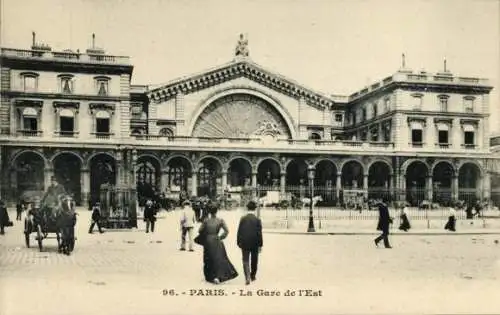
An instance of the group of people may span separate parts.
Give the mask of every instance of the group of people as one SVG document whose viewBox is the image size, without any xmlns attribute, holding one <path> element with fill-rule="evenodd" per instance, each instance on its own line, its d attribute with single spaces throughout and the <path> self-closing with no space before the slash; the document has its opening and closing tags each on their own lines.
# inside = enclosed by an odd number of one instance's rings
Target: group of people
<svg viewBox="0 0 500 315">
<path fill-rule="evenodd" d="M 201 210 L 205 215 L 203 221 L 198 206 L 193 206 L 189 200 L 184 200 L 182 206 L 183 207 L 180 221 L 181 233 L 181 243 L 180 250 L 185 252 L 188 237 L 188 250 L 193 252 L 193 232 L 196 221 L 202 221 L 201 225 L 198 231 L 198 235 L 194 240 L 197 244 L 203 246 L 203 272 L 206 281 L 217 284 L 236 278 L 238 273 L 228 257 L 223 240 L 227 238 L 229 231 L 225 220 L 217 216 L 218 208 L 218 204 L 211 202 L 206 203 Z M 262 225 L 261 221 L 253 212 L 257 207 L 257 203 L 251 200 L 247 205 L 248 213 L 241 218 L 239 223 L 237 235 L 237 245 L 241 249 L 245 282 L 248 285 L 251 281 L 255 281 L 258 267 L 258 257 L 263 245 L 262 230 Z"/>
</svg>

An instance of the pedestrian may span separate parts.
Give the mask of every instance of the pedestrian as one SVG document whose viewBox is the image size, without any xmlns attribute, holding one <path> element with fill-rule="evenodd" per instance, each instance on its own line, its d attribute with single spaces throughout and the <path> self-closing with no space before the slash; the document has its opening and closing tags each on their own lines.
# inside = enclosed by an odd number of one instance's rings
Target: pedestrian
<svg viewBox="0 0 500 315">
<path fill-rule="evenodd" d="M 201 222 L 201 202 L 196 198 L 194 199 L 193 200 L 192 207 L 195 214 L 195 218 L 197 222 Z"/>
<path fill-rule="evenodd" d="M 401 223 L 398 229 L 406 232 L 411 228 L 411 225 L 408 218 L 408 214 L 407 207 L 402 205 L 400 215 Z"/>
<path fill-rule="evenodd" d="M 454 206 L 450 206 L 449 209 L 449 215 L 448 220 L 444 227 L 444 229 L 454 232 L 456 231 L 456 210 L 452 207 Z"/>
<path fill-rule="evenodd" d="M 19 201 L 16 206 L 16 221 L 21 221 L 21 216 L 23 209 L 24 204 L 22 200 L 19 200 Z"/>
<path fill-rule="evenodd" d="M 182 205 L 182 213 L 180 222 L 181 228 L 181 245 L 180 250 L 185 252 L 186 248 L 186 234 L 189 239 L 189 251 L 193 252 L 193 230 L 196 220 L 194 211 L 189 200 L 185 200 Z"/>
<path fill-rule="evenodd" d="M 203 269 L 206 282 L 207 281 L 216 284 L 236 278 L 238 274 L 228 257 L 223 241 L 227 236 L 229 232 L 226 224 L 224 220 L 216 216 L 218 209 L 215 204 L 209 204 L 208 206 L 209 217 L 204 221 L 200 227 L 197 239 L 201 240 L 197 243 L 203 245 Z M 220 230 L 223 230 L 223 234 L 219 235 Z"/>
<path fill-rule="evenodd" d="M 377 228 L 377 230 L 383 231 L 381 232 L 383 233 L 374 240 L 376 246 L 378 247 L 378 243 L 383 239 L 384 243 L 385 248 L 392 248 L 390 245 L 388 237 L 389 235 L 389 228 L 393 221 L 391 217 L 390 216 L 388 208 L 385 200 L 382 200 L 382 201 L 378 203 L 379 217 Z"/>
<path fill-rule="evenodd" d="M 481 217 L 482 216 L 481 212 L 482 214 L 483 207 L 483 203 L 478 199 L 476 202 L 475 206 L 474 207 L 475 211 L 475 215 L 478 217 Z"/>
<path fill-rule="evenodd" d="M 9 217 L 6 206 L 5 206 L 4 202 L 0 200 L 0 235 L 4 235 L 5 233 L 4 227 L 8 227 L 13 225 L 9 218 Z"/>
<path fill-rule="evenodd" d="M 97 226 L 100 234 L 101 233 L 102 235 L 103 231 L 100 223 L 101 219 L 101 215 L 100 204 L 99 202 L 95 202 L 97 203 L 93 206 L 92 211 L 91 222 L 88 233 L 91 234 L 93 233 L 93 229 L 96 224 Z"/>
<path fill-rule="evenodd" d="M 255 201 L 248 201 L 247 207 L 248 213 L 241 218 L 240 221 L 237 234 L 237 246 L 241 249 L 242 253 L 243 268 L 244 270 L 246 285 L 250 284 L 251 281 L 255 281 L 258 267 L 258 257 L 263 245 L 262 230 L 262 224 L 260 219 L 254 215 L 253 211 L 258 207 Z"/>
<path fill-rule="evenodd" d="M 151 232 L 154 233 L 155 224 L 156 220 L 156 212 L 153 206 L 153 203 L 151 199 L 147 199 L 147 200 L 144 207 L 144 220 L 146 223 L 146 233 L 149 233 L 149 229 L 151 226 Z"/>
<path fill-rule="evenodd" d="M 466 212 L 466 219 L 473 219 L 474 216 L 473 211 L 474 206 L 473 206 L 471 202 L 470 201 L 467 205 L 465 212 Z"/>
</svg>

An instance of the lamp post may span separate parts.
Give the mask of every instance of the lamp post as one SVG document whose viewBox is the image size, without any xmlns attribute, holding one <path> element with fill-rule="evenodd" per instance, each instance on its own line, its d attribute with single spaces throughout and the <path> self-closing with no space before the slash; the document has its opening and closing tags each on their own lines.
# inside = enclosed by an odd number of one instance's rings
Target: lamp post
<svg viewBox="0 0 500 315">
<path fill-rule="evenodd" d="M 314 168 L 311 164 L 308 167 L 308 175 L 310 191 L 310 195 L 309 216 L 309 221 L 308 228 L 307 232 L 315 232 L 315 230 L 313 218 L 313 195 L 314 175 Z"/>
</svg>

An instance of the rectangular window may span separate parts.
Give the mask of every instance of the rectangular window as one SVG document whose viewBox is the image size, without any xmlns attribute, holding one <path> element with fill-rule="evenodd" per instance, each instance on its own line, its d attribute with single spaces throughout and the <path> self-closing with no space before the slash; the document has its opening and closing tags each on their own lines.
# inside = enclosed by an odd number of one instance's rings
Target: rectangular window
<svg viewBox="0 0 500 315">
<path fill-rule="evenodd" d="M 98 82 L 97 80 L 98 94 L 100 96 L 107 96 L 108 94 L 108 81 L 106 80 L 99 80 Z"/>
<path fill-rule="evenodd" d="M 421 95 L 414 95 L 412 99 L 412 109 L 415 110 L 421 110 L 422 108 L 422 99 L 423 99 Z"/>
<path fill-rule="evenodd" d="M 353 113 L 352 116 L 352 124 L 355 125 L 356 125 L 356 119 L 357 121 L 356 113 Z"/>
<path fill-rule="evenodd" d="M 25 130 L 32 131 L 36 131 L 38 130 L 37 123 L 37 118 L 33 117 L 23 117 L 23 129 Z"/>
<path fill-rule="evenodd" d="M 423 141 L 423 133 L 421 129 L 412 129 L 412 144 L 417 145 L 421 145 Z"/>
<path fill-rule="evenodd" d="M 69 94 L 73 93 L 73 82 L 71 79 L 71 78 L 64 77 L 62 78 L 61 79 L 61 92 L 65 94 Z"/>
<path fill-rule="evenodd" d="M 361 121 L 365 121 L 367 118 L 367 113 L 366 108 L 363 108 L 361 112 Z"/>
<path fill-rule="evenodd" d="M 23 78 L 23 87 L 25 92 L 31 92 L 36 91 L 36 82 L 37 78 L 33 76 L 31 76 L 25 75 Z"/>
<path fill-rule="evenodd" d="M 474 146 L 474 137 L 475 133 L 472 131 L 465 131 L 464 134 L 464 143 L 466 147 L 469 146 Z"/>
<path fill-rule="evenodd" d="M 99 133 L 110 133 L 110 126 L 109 119 L 107 118 L 97 118 L 96 121 L 96 132 Z"/>
<path fill-rule="evenodd" d="M 444 130 L 440 130 L 438 133 L 438 143 L 441 145 L 450 143 L 448 141 L 448 131 Z"/>
<path fill-rule="evenodd" d="M 464 102 L 465 112 L 470 113 L 474 112 L 473 105 L 474 102 L 473 99 L 464 99 Z"/>
<path fill-rule="evenodd" d="M 335 122 L 340 123 L 341 123 L 343 119 L 343 115 L 341 114 L 335 114 Z"/>
<path fill-rule="evenodd" d="M 377 117 L 378 113 L 377 104 L 374 104 L 373 107 L 373 118 Z"/>
<path fill-rule="evenodd" d="M 60 128 L 61 134 L 72 134 L 74 130 L 74 121 L 73 117 L 60 117 Z"/>
<path fill-rule="evenodd" d="M 447 112 L 448 110 L 448 98 L 442 97 L 440 99 L 439 97 L 440 111 L 443 112 Z"/>
</svg>

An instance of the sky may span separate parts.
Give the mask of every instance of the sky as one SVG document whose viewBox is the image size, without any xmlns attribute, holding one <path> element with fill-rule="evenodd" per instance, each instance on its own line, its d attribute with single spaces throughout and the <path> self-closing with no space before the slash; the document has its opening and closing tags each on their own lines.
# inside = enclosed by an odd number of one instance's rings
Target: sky
<svg viewBox="0 0 500 315">
<path fill-rule="evenodd" d="M 56 51 L 67 49 L 83 51 L 91 45 L 92 32 L 96 34 L 96 46 L 104 48 L 107 54 L 130 56 L 134 69 L 132 84 L 159 84 L 229 62 L 233 59 L 235 47 L 240 33 L 247 34 L 251 59 L 265 68 L 274 71 L 315 90 L 328 94 L 350 94 L 397 71 L 401 65 L 401 54 L 406 54 L 406 66 L 416 71 L 438 72 L 443 69 L 443 59 L 447 59 L 447 67 L 454 75 L 487 78 L 494 89 L 490 97 L 491 129 L 500 133 L 499 119 L 500 95 L 500 0 L 247 0 L 191 0 L 179 1 L 157 0 L 1 0 L 0 46 L 4 47 L 26 49 L 31 46 L 31 31 L 37 32 L 37 42 L 47 43 Z"/>
</svg>

